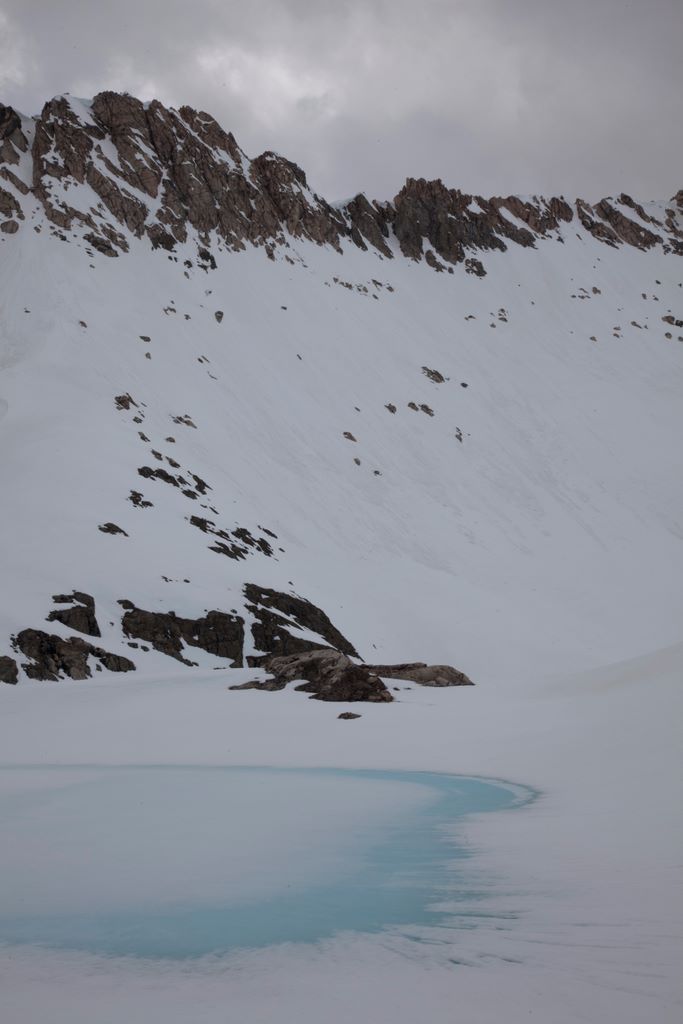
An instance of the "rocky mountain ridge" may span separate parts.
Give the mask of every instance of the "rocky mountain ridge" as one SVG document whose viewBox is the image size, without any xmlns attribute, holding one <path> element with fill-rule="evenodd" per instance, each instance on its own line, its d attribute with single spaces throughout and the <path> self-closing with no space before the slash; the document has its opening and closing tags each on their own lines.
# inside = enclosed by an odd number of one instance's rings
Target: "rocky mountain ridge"
<svg viewBox="0 0 683 1024">
<path fill-rule="evenodd" d="M 439 272 L 463 263 L 467 271 L 481 276 L 486 272 L 478 254 L 515 245 L 531 247 L 551 239 L 562 241 L 565 230 L 587 233 L 609 246 L 629 245 L 644 250 L 659 246 L 666 252 L 683 254 L 683 189 L 668 203 L 648 209 L 625 194 L 593 204 L 581 199 L 472 196 L 446 186 L 443 182 L 409 178 L 392 202 L 371 201 L 362 193 L 344 204 L 332 205 L 311 190 L 303 170 L 286 158 L 270 151 L 250 160 L 236 142 L 210 115 L 184 106 L 175 111 L 156 100 L 146 103 L 126 94 L 103 92 L 86 102 L 63 94 L 48 101 L 38 117 L 26 118 L 10 107 L 0 105 L 0 230 L 10 235 L 29 225 L 39 232 L 46 223 L 52 233 L 65 240 L 76 238 L 111 258 L 128 251 L 135 238 L 171 253 L 191 236 L 197 242 L 199 262 L 211 267 L 213 249 L 242 250 L 246 245 L 262 246 L 271 257 L 276 249 L 288 249 L 292 240 L 304 239 L 339 250 L 346 244 L 373 250 L 388 260 L 396 255 L 426 261 Z"/>
<path fill-rule="evenodd" d="M 363 195 L 334 206 L 312 192 L 300 167 L 271 152 L 251 160 L 208 115 L 104 92 L 89 102 L 58 96 L 34 119 L 0 108 L 0 438 L 4 545 L 0 546 L 0 682 L 182 677 L 229 679 L 231 689 L 278 691 L 299 677 L 316 699 L 361 699 L 390 704 L 396 679 L 419 685 L 467 685 L 469 677 L 486 685 L 492 674 L 623 656 L 625 634 L 642 650 L 669 642 L 679 625 L 677 582 L 669 570 L 680 554 L 680 472 L 671 438 L 680 435 L 683 338 L 682 192 L 670 203 L 639 204 L 625 196 L 599 202 L 469 196 L 437 182 L 411 179 L 390 203 L 372 202 Z M 630 599 L 634 578 L 656 614 L 642 614 Z"/>
</svg>

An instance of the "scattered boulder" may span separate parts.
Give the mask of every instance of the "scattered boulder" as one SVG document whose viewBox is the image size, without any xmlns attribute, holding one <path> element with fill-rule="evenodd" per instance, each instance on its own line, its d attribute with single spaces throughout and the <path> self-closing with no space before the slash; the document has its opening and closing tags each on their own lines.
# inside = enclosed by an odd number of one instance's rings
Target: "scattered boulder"
<svg viewBox="0 0 683 1024">
<path fill-rule="evenodd" d="M 336 717 L 341 720 L 353 720 L 362 717 L 361 715 L 356 713 L 350 712 L 343 712 Z"/>
<path fill-rule="evenodd" d="M 18 668 L 15 660 L 7 656 L 0 656 L 0 682 L 15 685 L 18 681 Z"/>
<path fill-rule="evenodd" d="M 114 535 L 119 534 L 128 537 L 129 535 L 120 527 L 116 524 L 111 522 L 107 522 L 98 526 L 99 531 L 107 534 Z"/>
<path fill-rule="evenodd" d="M 422 366 L 422 372 L 433 382 L 439 384 L 444 383 L 446 379 L 438 370 L 432 369 L 426 366 Z"/>
<path fill-rule="evenodd" d="M 129 393 L 125 393 L 114 397 L 115 406 L 119 410 L 123 410 L 130 411 L 131 405 L 138 408 L 138 403 L 131 397 Z"/>
</svg>

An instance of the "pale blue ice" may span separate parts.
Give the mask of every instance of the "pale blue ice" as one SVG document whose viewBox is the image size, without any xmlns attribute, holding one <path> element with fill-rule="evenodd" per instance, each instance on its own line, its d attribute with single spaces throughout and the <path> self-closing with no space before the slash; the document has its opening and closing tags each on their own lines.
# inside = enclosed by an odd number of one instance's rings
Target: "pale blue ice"
<svg viewBox="0 0 683 1024">
<path fill-rule="evenodd" d="M 157 766 L 153 767 L 14 768 L 1 770 L 0 803 L 4 836 L 0 858 L 0 942 L 123 955 L 176 959 L 287 942 L 313 942 L 345 931 L 376 933 L 393 927 L 408 931 L 424 926 L 459 928 L 470 926 L 479 902 L 488 909 L 487 880 L 471 868 L 472 850 L 463 844 L 460 826 L 465 815 L 509 811 L 533 799 L 532 791 L 497 781 L 423 772 L 352 770 Z"/>
</svg>

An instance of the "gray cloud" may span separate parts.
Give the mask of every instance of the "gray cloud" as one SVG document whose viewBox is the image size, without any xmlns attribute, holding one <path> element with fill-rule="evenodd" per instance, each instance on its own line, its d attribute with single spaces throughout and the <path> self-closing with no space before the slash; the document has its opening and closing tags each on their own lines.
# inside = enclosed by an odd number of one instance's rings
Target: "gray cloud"
<svg viewBox="0 0 683 1024">
<path fill-rule="evenodd" d="M 393 197 L 407 175 L 443 178 L 447 184 L 482 193 L 562 193 L 596 198 L 624 190 L 642 198 L 668 197 L 683 185 L 683 140 L 681 132 L 683 5 L 677 0 L 575 0 L 572 4 L 538 0 L 281 0 L 116 0 L 0 0 L 0 101 L 37 113 L 45 99 L 64 91 L 85 97 L 109 87 L 176 106 L 186 103 L 209 111 L 234 134 L 250 156 L 272 147 L 303 165 L 313 186 L 329 198 L 343 198 L 361 190 L 380 198 Z"/>
</svg>

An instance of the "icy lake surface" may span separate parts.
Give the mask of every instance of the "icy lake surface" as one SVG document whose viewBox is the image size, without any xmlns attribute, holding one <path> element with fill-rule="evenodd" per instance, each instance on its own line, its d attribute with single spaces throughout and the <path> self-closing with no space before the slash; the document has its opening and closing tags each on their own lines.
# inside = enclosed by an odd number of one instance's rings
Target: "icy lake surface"
<svg viewBox="0 0 683 1024">
<path fill-rule="evenodd" d="M 476 854 L 465 845 L 459 826 L 466 815 L 513 809 L 533 799 L 532 791 L 505 782 L 440 774 L 400 771 L 165 766 L 161 767 L 12 768 L 0 771 L 0 808 L 4 835 L 0 859 L 0 941 L 109 954 L 178 959 L 285 942 L 312 942 L 345 931 L 372 933 L 394 928 L 419 939 L 421 927 L 445 929 L 471 927 L 489 912 L 487 882 L 476 870 Z"/>
</svg>

